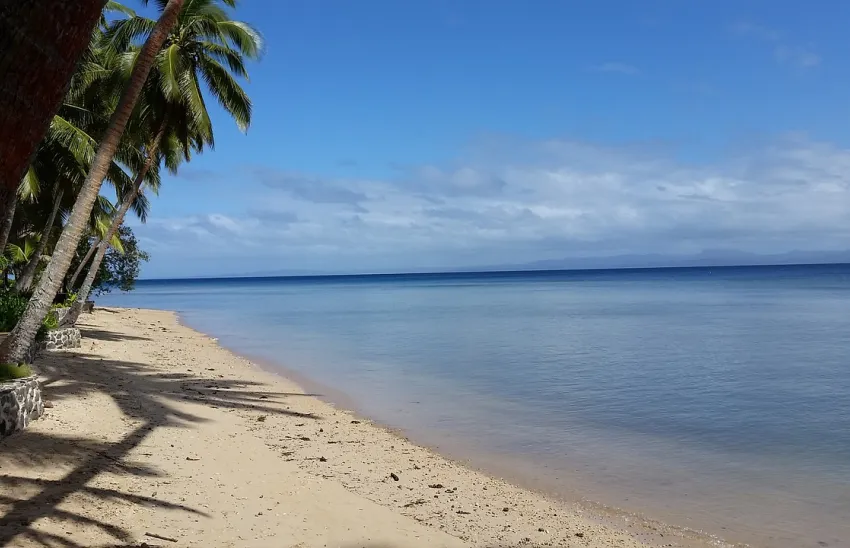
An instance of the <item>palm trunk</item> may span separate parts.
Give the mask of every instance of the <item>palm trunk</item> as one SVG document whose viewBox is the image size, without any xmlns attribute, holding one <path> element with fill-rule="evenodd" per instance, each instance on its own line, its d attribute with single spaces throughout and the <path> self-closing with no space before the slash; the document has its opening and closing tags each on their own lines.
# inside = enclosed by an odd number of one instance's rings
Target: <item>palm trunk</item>
<svg viewBox="0 0 850 548">
<path fill-rule="evenodd" d="M 15 191 L 65 94 L 78 61 L 87 47 L 106 0 L 0 0 L 0 187 L 11 194 Z"/>
<path fill-rule="evenodd" d="M 65 190 L 60 188 L 54 200 L 53 206 L 38 244 L 32 255 L 22 271 L 20 279 L 16 283 L 16 287 L 19 292 L 28 292 L 32 285 L 39 264 L 49 239 L 49 235 L 53 228 L 57 214 L 61 205 L 61 200 Z"/>
<path fill-rule="evenodd" d="M 72 292 L 75 284 L 81 273 L 86 264 L 88 264 L 90 258 L 91 258 L 101 241 L 98 237 L 92 244 L 84 257 L 80 263 L 67 284 L 67 288 L 69 292 Z"/>
<path fill-rule="evenodd" d="M 0 185 L 0 254 L 4 253 L 11 232 L 18 199 L 17 188 L 11 190 Z"/>
<path fill-rule="evenodd" d="M 63 319 L 63 325 L 71 326 L 75 324 L 78 319 L 87 300 L 98 271 L 112 240 L 122 224 L 126 215 L 139 193 L 147 175 L 156 160 L 160 143 L 164 135 L 166 127 L 166 119 L 163 119 L 156 136 L 148 148 L 145 162 L 136 177 L 132 191 L 126 195 L 105 236 L 97 247 L 97 251 L 87 273 L 86 277 L 77 293 L 77 297 L 68 313 Z"/>
<path fill-rule="evenodd" d="M 51 260 L 44 272 L 24 313 L 16 326 L 0 346 L 0 363 L 18 363 L 23 361 L 61 285 L 88 222 L 91 211 L 130 117 L 157 55 L 179 15 L 185 0 L 169 0 L 154 28 L 141 49 L 129 81 L 114 112 L 67 223 L 58 241 Z"/>
</svg>

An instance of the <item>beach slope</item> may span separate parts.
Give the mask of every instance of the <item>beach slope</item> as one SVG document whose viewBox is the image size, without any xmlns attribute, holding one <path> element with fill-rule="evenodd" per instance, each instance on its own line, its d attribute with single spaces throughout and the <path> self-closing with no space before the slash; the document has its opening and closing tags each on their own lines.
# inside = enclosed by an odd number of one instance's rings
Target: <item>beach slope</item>
<svg viewBox="0 0 850 548">
<path fill-rule="evenodd" d="M 613 546 L 627 548 L 658 544 L 643 527 L 619 528 L 601 522 L 578 505 L 560 503 L 459 465 L 309 394 L 289 380 L 264 370 L 220 347 L 214 340 L 179 324 L 174 313 L 144 310 L 102 309 L 82 318 L 83 347 L 76 351 L 48 353 L 35 364 L 43 377 L 45 398 L 53 405 L 30 429 L 0 444 L 0 546 L 143 546 L 306 547 Z M 668 535 L 663 545 L 683 546 Z"/>
</svg>

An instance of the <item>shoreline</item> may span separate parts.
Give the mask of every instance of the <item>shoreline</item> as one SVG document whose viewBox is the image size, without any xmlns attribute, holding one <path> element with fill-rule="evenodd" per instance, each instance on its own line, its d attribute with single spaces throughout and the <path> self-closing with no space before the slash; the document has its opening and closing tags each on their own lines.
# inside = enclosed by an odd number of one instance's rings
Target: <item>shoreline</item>
<svg viewBox="0 0 850 548">
<path fill-rule="evenodd" d="M 364 410 L 355 399 L 343 391 L 313 379 L 307 374 L 270 359 L 232 349 L 221 343 L 218 337 L 192 326 L 178 311 L 167 311 L 174 314 L 181 325 L 211 339 L 222 349 L 262 370 L 291 382 L 329 406 L 368 421 L 375 427 L 463 468 L 512 485 L 540 496 L 557 504 L 580 507 L 589 519 L 616 530 L 635 528 L 641 529 L 644 541 L 650 540 L 649 546 L 668 546 L 673 536 L 682 548 L 702 548 L 708 546 L 720 548 L 747 548 L 749 544 L 729 541 L 708 532 L 666 522 L 641 513 L 602 503 L 588 498 L 578 491 L 570 490 L 568 494 L 561 490 L 546 489 L 544 481 L 536 477 L 535 471 L 520 472 L 523 467 L 518 456 L 485 458 L 470 448 L 456 444 L 448 447 L 433 436 L 428 440 L 401 427 L 388 424 Z"/>
<path fill-rule="evenodd" d="M 156 544 L 156 535 L 173 538 L 177 546 L 269 546 L 326 546 L 503 546 L 723 546 L 717 539 L 691 538 L 691 533 L 640 518 L 619 516 L 619 524 L 587 505 L 560 501 L 493 477 L 410 441 L 402 435 L 307 392 L 276 366 L 274 372 L 219 345 L 217 341 L 181 323 L 175 312 L 110 308 L 82 317 L 83 349 L 49 354 L 37 362 L 46 396 L 55 406 L 28 430 L 6 441 L 0 454 L 3 482 L 0 516 L 0 545 L 14 540 L 16 546 L 43 545 L 46 538 L 67 540 L 68 546 L 105 546 L 116 541 Z"/>
<path fill-rule="evenodd" d="M 428 440 L 401 427 L 388 424 L 362 409 L 356 400 L 343 391 L 313 379 L 306 374 L 269 359 L 234 350 L 222 344 L 217 337 L 191 326 L 179 313 L 172 311 L 181 325 L 213 340 L 220 348 L 268 373 L 293 383 L 306 393 L 333 408 L 368 422 L 371 426 L 427 451 L 458 466 L 535 494 L 560 505 L 579 507 L 591 521 L 618 530 L 633 528 L 643 529 L 641 535 L 645 540 L 651 540 L 649 546 L 668 546 L 672 536 L 680 542 L 674 546 L 685 548 L 702 548 L 708 546 L 719 548 L 747 548 L 747 543 L 734 543 L 707 532 L 669 523 L 638 512 L 628 510 L 593 500 L 572 489 L 568 494 L 562 490 L 545 489 L 544 480 L 536 476 L 541 470 L 529 469 L 520 462 L 521 458 L 517 456 L 485 457 L 469 447 L 456 444 L 449 446 L 436 440 L 437 435 Z"/>
</svg>

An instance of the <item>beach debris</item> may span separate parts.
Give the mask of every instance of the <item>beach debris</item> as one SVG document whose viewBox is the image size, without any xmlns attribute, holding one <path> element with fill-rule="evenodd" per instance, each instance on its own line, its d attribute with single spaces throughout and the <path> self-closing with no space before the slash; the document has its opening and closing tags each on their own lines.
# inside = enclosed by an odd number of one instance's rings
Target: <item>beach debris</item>
<svg viewBox="0 0 850 548">
<path fill-rule="evenodd" d="M 311 438 L 310 438 L 306 436 L 302 436 L 298 438 L 298 439 L 302 441 L 311 441 Z"/>
<path fill-rule="evenodd" d="M 444 488 L 443 484 L 437 483 L 433 484 L 431 484 L 427 487 L 434 489 L 440 489 Z"/>
<path fill-rule="evenodd" d="M 156 533 L 147 532 L 144 534 L 148 537 L 175 543 L 179 541 L 178 540 L 174 538 L 169 537 L 157 534 Z"/>
<path fill-rule="evenodd" d="M 199 461 L 202 460 L 198 457 L 191 457 L 187 456 L 186 459 L 188 461 Z"/>
<path fill-rule="evenodd" d="M 43 406 L 46 408 L 53 408 L 54 406 L 53 402 L 48 400 L 46 400 L 43 402 Z"/>
<path fill-rule="evenodd" d="M 266 422 L 264 421 L 268 418 L 267 417 L 266 415 L 262 415 L 258 417 L 257 416 L 257 421 L 260 422 Z"/>
<path fill-rule="evenodd" d="M 463 510 L 457 510 L 456 513 L 462 515 L 467 515 L 471 514 L 471 512 Z"/>
<path fill-rule="evenodd" d="M 398 481 L 400 480 L 399 476 L 395 473 L 391 473 L 390 476 L 394 481 Z"/>
<path fill-rule="evenodd" d="M 412 501 L 404 505 L 405 508 L 425 504 L 427 501 L 424 499 L 418 499 L 414 501 Z"/>
<path fill-rule="evenodd" d="M 327 458 L 323 456 L 319 458 L 319 461 L 322 462 L 327 462 Z"/>
<path fill-rule="evenodd" d="M 357 420 L 353 420 L 352 419 L 351 424 L 359 424 L 362 422 Z"/>
<path fill-rule="evenodd" d="M 505 507 L 501 510 L 504 512 L 508 512 L 509 510 L 509 508 L 507 507 Z"/>
<path fill-rule="evenodd" d="M 545 528 L 541 527 L 539 527 L 538 530 L 538 532 L 546 532 Z"/>
<path fill-rule="evenodd" d="M 575 533 L 576 538 L 577 537 L 582 538 L 584 537 L 584 533 L 582 532 L 579 532 Z"/>
</svg>

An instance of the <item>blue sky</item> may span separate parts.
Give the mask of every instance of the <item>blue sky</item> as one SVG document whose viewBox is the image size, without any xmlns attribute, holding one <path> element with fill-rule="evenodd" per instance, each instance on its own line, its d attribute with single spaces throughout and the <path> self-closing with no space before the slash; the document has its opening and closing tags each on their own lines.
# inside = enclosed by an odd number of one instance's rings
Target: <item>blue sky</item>
<svg viewBox="0 0 850 548">
<path fill-rule="evenodd" d="M 234 15 L 256 26 L 266 37 L 266 55 L 252 70 L 247 89 L 255 101 L 254 123 L 246 136 L 216 112 L 217 147 L 166 180 L 147 225 L 132 224 L 152 259 L 143 272 L 148 277 L 208 275 L 277 270 L 374 271 L 514 263 L 573 256 L 600 256 L 630 253 L 695 253 L 709 248 L 769 252 L 850 249 L 850 64 L 845 22 L 850 19 L 850 4 L 843 2 L 752 1 L 748 2 L 428 0 L 244 0 Z"/>
</svg>

